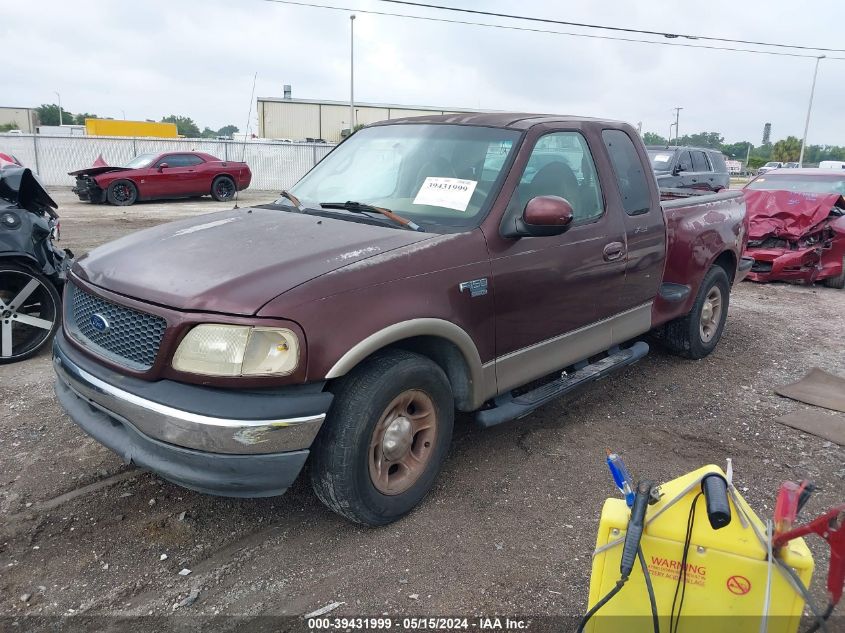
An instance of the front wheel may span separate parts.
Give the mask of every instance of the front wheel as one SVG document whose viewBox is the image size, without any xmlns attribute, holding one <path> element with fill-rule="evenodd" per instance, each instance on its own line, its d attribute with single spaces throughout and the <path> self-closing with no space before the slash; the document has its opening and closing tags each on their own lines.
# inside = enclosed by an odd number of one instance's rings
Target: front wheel
<svg viewBox="0 0 845 633">
<path fill-rule="evenodd" d="M 716 347 L 721 337 L 726 321 L 729 303 L 730 284 L 727 274 L 721 266 L 713 266 L 707 273 L 702 281 L 695 301 L 689 313 L 685 316 L 665 324 L 661 330 L 657 332 L 657 338 L 671 353 L 690 359 L 700 359 L 710 354 Z"/>
<path fill-rule="evenodd" d="M 335 398 L 325 424 L 312 448 L 309 467 L 312 486 L 319 499 L 332 510 L 353 521 L 373 526 L 383 525 L 397 520 L 418 505 L 430 490 L 449 449 L 454 421 L 453 395 L 447 378 L 440 367 L 425 357 L 399 350 L 390 350 L 367 360 L 338 382 L 334 388 Z"/>
<path fill-rule="evenodd" d="M 211 195 L 215 200 L 223 202 L 231 200 L 234 196 L 236 192 L 235 182 L 229 176 L 219 176 L 212 182 Z"/>
<path fill-rule="evenodd" d="M 46 345 L 56 332 L 60 322 L 60 297 L 54 285 L 43 275 L 33 270 L 11 264 L 0 264 L 0 365 L 22 360 L 31 357 Z"/>
<path fill-rule="evenodd" d="M 845 256 L 843 256 L 842 266 L 842 270 L 838 276 L 829 278 L 823 280 L 823 284 L 828 287 L 838 289 L 845 289 Z"/>
<path fill-rule="evenodd" d="M 132 181 L 126 180 L 117 180 L 109 185 L 107 191 L 107 201 L 113 205 L 120 206 L 128 206 L 134 204 L 138 198 L 138 191 L 136 186 Z"/>
</svg>

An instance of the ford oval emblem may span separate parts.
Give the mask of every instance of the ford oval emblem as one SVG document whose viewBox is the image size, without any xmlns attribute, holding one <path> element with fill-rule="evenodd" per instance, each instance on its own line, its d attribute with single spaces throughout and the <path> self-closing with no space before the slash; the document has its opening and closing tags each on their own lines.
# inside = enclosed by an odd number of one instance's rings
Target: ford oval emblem
<svg viewBox="0 0 845 633">
<path fill-rule="evenodd" d="M 94 330 L 100 333 L 105 333 L 110 329 L 110 325 L 107 319 L 102 315 L 98 313 L 93 313 L 90 318 L 90 323 Z"/>
</svg>

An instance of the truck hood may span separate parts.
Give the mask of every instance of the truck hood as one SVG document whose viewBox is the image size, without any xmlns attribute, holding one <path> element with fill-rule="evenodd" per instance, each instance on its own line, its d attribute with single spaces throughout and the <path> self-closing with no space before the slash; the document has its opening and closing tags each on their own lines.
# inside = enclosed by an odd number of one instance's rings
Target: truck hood
<svg viewBox="0 0 845 633">
<path fill-rule="evenodd" d="M 254 315 L 265 303 L 291 289 L 319 276 L 379 254 L 432 238 L 436 234 L 424 233 L 264 208 L 242 208 L 200 216 L 139 231 L 100 247 L 78 261 L 72 271 L 82 279 L 110 291 L 144 301 L 178 309 L 241 315 Z"/>
</svg>

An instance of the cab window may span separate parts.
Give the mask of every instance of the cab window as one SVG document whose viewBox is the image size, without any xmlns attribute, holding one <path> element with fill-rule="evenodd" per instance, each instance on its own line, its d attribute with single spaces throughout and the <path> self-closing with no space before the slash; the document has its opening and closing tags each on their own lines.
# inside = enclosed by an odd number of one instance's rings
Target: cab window
<svg viewBox="0 0 845 633">
<path fill-rule="evenodd" d="M 604 209 L 603 200 L 592 155 L 584 138 L 579 132 L 555 132 L 543 136 L 536 142 L 511 203 L 519 208 L 510 211 L 521 213 L 528 201 L 536 196 L 556 196 L 564 198 L 570 203 L 573 209 L 573 224 L 581 224 L 593 221 L 602 216 Z"/>
<path fill-rule="evenodd" d="M 693 171 L 700 172 L 704 172 L 711 171 L 706 155 L 703 151 L 693 151 L 692 154 L 693 167 Z"/>
<path fill-rule="evenodd" d="M 651 196 L 642 161 L 630 137 L 623 130 L 603 130 L 602 137 L 608 152 L 625 211 L 629 215 L 636 215 L 649 212 L 651 205 Z M 685 152 L 688 157 L 690 152 Z"/>
</svg>

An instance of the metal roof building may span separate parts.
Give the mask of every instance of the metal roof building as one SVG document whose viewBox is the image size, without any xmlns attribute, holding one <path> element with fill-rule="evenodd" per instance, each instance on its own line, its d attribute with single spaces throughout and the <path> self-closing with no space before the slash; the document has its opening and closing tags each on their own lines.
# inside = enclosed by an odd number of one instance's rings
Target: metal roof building
<svg viewBox="0 0 845 633">
<path fill-rule="evenodd" d="M 258 135 L 263 138 L 299 141 L 307 139 L 322 139 L 331 143 L 338 143 L 348 132 L 349 128 L 358 125 L 399 118 L 435 114 L 447 114 L 484 112 L 479 110 L 436 107 L 387 104 L 355 103 L 355 124 L 350 126 L 350 110 L 348 102 L 285 98 L 259 97 L 257 101 Z"/>
<path fill-rule="evenodd" d="M 34 133 L 37 119 L 36 111 L 32 108 L 22 107 L 6 107 L 0 106 L 0 125 L 12 124 L 17 129 L 24 133 Z"/>
</svg>

